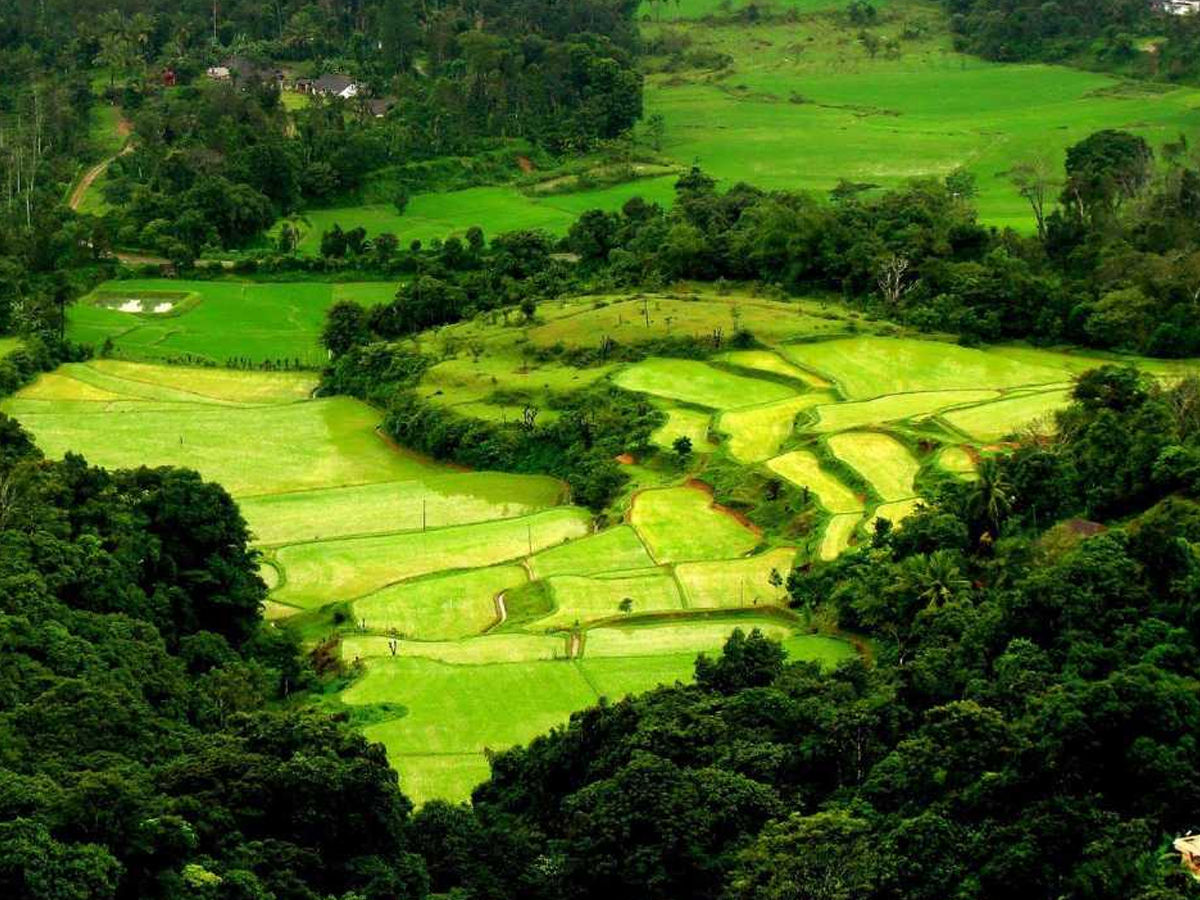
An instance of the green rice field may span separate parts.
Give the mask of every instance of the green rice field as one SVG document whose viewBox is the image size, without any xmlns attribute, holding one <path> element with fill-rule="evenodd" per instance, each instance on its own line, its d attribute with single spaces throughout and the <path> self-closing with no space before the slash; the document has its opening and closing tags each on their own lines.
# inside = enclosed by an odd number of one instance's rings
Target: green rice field
<svg viewBox="0 0 1200 900">
<path fill-rule="evenodd" d="M 366 707 L 367 735 L 384 743 L 412 798 L 463 800 L 488 771 L 485 752 L 524 742 L 595 701 L 689 679 L 697 652 L 716 652 L 733 627 L 758 627 L 781 640 L 792 656 L 833 665 L 855 652 L 845 639 L 811 634 L 804 618 L 786 609 L 785 582 L 793 565 L 834 558 L 865 540 L 878 517 L 902 524 L 917 509 L 916 485 L 928 479 L 967 478 L 990 445 L 1067 402 L 1071 379 L 1101 357 L 1017 347 L 974 350 L 938 341 L 878 336 L 873 325 L 834 304 L 698 293 L 566 299 L 539 306 L 538 321 L 514 327 L 498 312 L 418 337 L 417 346 L 442 360 L 423 375 L 418 392 L 463 414 L 500 418 L 518 412 L 508 391 L 519 390 L 535 404 L 591 385 L 617 383 L 667 412 L 667 423 L 651 439 L 663 452 L 626 466 L 632 484 L 601 518 L 568 504 L 566 485 L 544 476 L 458 471 L 395 447 L 379 435 L 380 412 L 347 397 L 314 398 L 315 376 L 305 372 L 254 372 L 134 361 L 135 353 L 62 366 L 0 403 L 1 410 L 17 415 L 51 457 L 73 450 L 106 467 L 162 464 L 192 466 L 233 492 L 264 555 L 263 574 L 272 589 L 266 615 L 277 624 L 292 619 L 309 635 L 341 634 L 343 660 L 361 663 L 362 674 L 330 704 Z M 658 358 L 577 368 L 529 353 L 530 347 L 593 346 L 610 326 L 628 343 L 731 327 L 734 320 L 756 329 L 757 349 L 715 353 L 708 361 Z M 787 484 L 803 512 L 789 531 L 751 525 L 744 514 L 714 503 L 708 468 L 722 478 L 745 471 L 759 488 Z M 176 322 L 186 323 L 232 282 L 196 300 L 190 284 L 144 282 L 138 309 L 182 296 Z M 314 286 L 313 309 L 337 296 L 387 297 L 381 286 Z M 676 435 L 688 435 L 699 452 L 681 461 L 668 447 Z M 193 332 L 221 353 L 222 335 L 215 324 Z M 1177 376 L 1190 363 L 1146 364 L 1156 375 Z M 139 320 L 157 313 L 125 313 L 100 305 L 92 309 Z M 273 352 L 275 338 L 263 336 L 263 353 Z"/>
<path fill-rule="evenodd" d="M 337 300 L 350 299 L 369 305 L 392 300 L 398 285 L 381 283 L 347 285 L 306 282 L 260 284 L 234 281 L 190 281 L 142 279 L 107 282 L 72 306 L 69 316 L 69 338 L 99 346 L 111 339 L 115 353 L 133 359 L 152 360 L 185 357 L 222 364 L 231 359 L 246 359 L 254 363 L 266 360 L 290 360 L 308 366 L 321 365 L 327 357 L 317 342 L 327 309 Z"/>
<path fill-rule="evenodd" d="M 315 379 L 309 374 L 248 372 L 103 359 L 61 367 L 0 404 L 3 411 L 17 414 L 50 456 L 80 450 L 93 462 L 114 467 L 146 463 L 189 466 L 226 485 L 238 500 L 266 559 L 262 571 L 272 589 L 267 616 L 277 622 L 343 608 L 353 626 L 343 637 L 342 655 L 365 666 L 365 674 L 338 698 L 348 705 L 386 703 L 391 715 L 368 727 L 368 735 L 385 743 L 412 797 L 463 799 L 488 770 L 484 752 L 527 740 L 602 696 L 615 697 L 690 677 L 696 653 L 717 651 L 733 627 L 767 627 L 795 656 L 833 664 L 854 652 L 843 640 L 804 635 L 802 620 L 787 614 L 756 620 L 753 613 L 778 609 L 783 598 L 770 573 L 786 578 L 796 550 L 776 547 L 750 557 L 762 538 L 692 486 L 641 492 L 628 523 L 595 532 L 590 514 L 564 504 L 564 486 L 551 478 L 453 470 L 395 448 L 378 435 L 378 412 L 349 398 L 311 399 Z M 543 383 L 558 391 L 576 383 L 569 370 L 547 367 Z M 714 367 L 714 384 L 743 377 Z M 484 370 L 514 372 L 483 357 Z"/>
</svg>

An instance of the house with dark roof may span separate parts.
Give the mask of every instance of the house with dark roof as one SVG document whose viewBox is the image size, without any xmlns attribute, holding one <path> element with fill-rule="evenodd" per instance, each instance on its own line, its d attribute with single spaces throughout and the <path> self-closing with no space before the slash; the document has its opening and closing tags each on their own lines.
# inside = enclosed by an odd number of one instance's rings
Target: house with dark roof
<svg viewBox="0 0 1200 900">
<path fill-rule="evenodd" d="M 241 85 L 248 85 L 254 83 L 282 83 L 284 76 L 282 70 L 269 66 L 262 65 L 245 57 L 232 56 L 207 69 L 208 77 L 221 81 L 232 81 Z"/>
<path fill-rule="evenodd" d="M 323 96 L 333 96 L 343 99 L 350 99 L 359 94 L 360 86 L 354 78 L 348 75 L 336 73 L 324 75 L 315 79 L 301 79 L 296 82 L 296 89 L 300 92 Z"/>
</svg>

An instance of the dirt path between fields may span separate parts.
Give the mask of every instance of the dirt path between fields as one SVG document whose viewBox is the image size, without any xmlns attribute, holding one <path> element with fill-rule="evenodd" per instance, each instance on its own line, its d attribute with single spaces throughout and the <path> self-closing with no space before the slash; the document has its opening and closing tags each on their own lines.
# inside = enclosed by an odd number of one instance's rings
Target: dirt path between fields
<svg viewBox="0 0 1200 900">
<path fill-rule="evenodd" d="M 121 114 L 118 120 L 117 130 L 120 137 L 124 138 L 126 142 L 119 153 L 101 162 L 87 171 L 73 190 L 68 201 L 69 208 L 75 211 L 79 209 L 88 191 L 99 177 L 103 174 L 116 159 L 133 151 L 133 146 L 128 139 L 132 132 L 132 124 Z"/>
</svg>

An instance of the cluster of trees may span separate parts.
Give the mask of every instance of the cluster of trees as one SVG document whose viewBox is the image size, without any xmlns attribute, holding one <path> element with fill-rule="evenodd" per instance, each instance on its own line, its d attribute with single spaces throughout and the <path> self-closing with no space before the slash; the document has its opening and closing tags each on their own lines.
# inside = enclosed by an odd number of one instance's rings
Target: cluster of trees
<svg viewBox="0 0 1200 900">
<path fill-rule="evenodd" d="M 246 526 L 228 493 L 191 472 L 167 468 L 107 473 L 70 454 L 63 462 L 45 462 L 15 420 L 0 416 L 0 685 L 0 895 L 16 898 L 209 898 L 213 900 L 422 897 L 427 883 L 422 861 L 408 851 L 404 830 L 410 809 L 381 748 L 318 714 L 270 711 L 269 704 L 313 682 L 295 636 L 260 620 L 265 593 Z"/>
<path fill-rule="evenodd" d="M 1168 14 L 1158 0 L 1059 0 L 1049 3 L 1038 0 L 943 0 L 958 49 L 998 61 L 1045 60 L 1069 60 L 1120 69 L 1140 76 L 1190 80 L 1200 74 L 1200 24 L 1194 16 Z M 1146 37 L 1155 38 L 1155 52 L 1147 53 L 1141 45 Z"/>
<path fill-rule="evenodd" d="M 380 343 L 369 331 L 366 312 L 354 302 L 344 301 L 334 305 L 322 339 L 333 358 L 321 385 L 325 392 L 355 395 L 385 409 L 384 429 L 396 442 L 421 452 L 477 469 L 550 474 L 570 484 L 574 502 L 597 511 L 605 509 L 628 478 L 614 458 L 624 453 L 644 451 L 649 445 L 651 433 L 666 420 L 644 397 L 609 385 L 549 397 L 541 401 L 557 413 L 553 421 L 539 420 L 542 408 L 532 397 L 513 394 L 503 400 L 523 410 L 508 423 L 465 417 L 420 395 L 415 389 L 424 370 L 436 361 L 403 344 Z"/>
<path fill-rule="evenodd" d="M 575 715 L 569 726 L 495 758 L 491 780 L 476 790 L 473 809 L 430 803 L 413 818 L 414 838 L 430 860 L 432 888 L 477 897 L 679 897 L 763 900 L 782 897 L 929 898 L 1073 897 L 1155 900 L 1188 897 L 1194 884 L 1169 849 L 1170 839 L 1196 825 L 1199 704 L 1195 689 L 1200 630 L 1193 603 L 1200 578 L 1200 506 L 1194 468 L 1176 463 L 1200 448 L 1195 381 L 1166 390 L 1130 371 L 1107 369 L 1081 379 L 1057 436 L 1028 443 L 1010 460 L 987 464 L 977 483 L 949 485 L 900 530 L 880 529 L 871 545 L 829 566 L 793 573 L 788 586 L 798 607 L 823 608 L 874 638 L 874 656 L 824 670 L 810 663 L 787 664 L 779 647 L 757 634 L 734 634 L 721 658 L 698 661 L 695 685 L 667 688 Z M 1118 528 L 1073 519 L 1054 528 L 1046 496 L 1055 496 L 1053 516 L 1126 516 Z"/>
<path fill-rule="evenodd" d="M 1120 131 L 1102 131 L 1071 147 L 1061 175 L 1037 160 L 1016 166 L 1008 176 L 1028 202 L 1039 229 L 1032 237 L 980 225 L 972 203 L 977 183 L 961 170 L 943 180 L 917 179 L 901 189 L 879 193 L 843 182 L 828 201 L 797 193 L 763 191 L 741 183 L 719 192 L 713 180 L 696 169 L 676 182 L 676 203 L 668 210 L 634 197 L 619 211 L 593 210 L 583 213 L 559 242 L 535 231 L 504 234 L 485 247 L 480 230 L 430 246 L 396 250 L 394 239 L 381 248 L 361 235 L 354 265 L 410 275 L 394 302 L 362 313 L 363 335 L 391 340 L 500 307 L 527 304 L 565 292 L 656 289 L 681 279 L 751 281 L 775 286 L 785 292 L 833 291 L 884 316 L 922 329 L 954 331 L 970 342 L 1023 338 L 1046 343 L 1067 342 L 1176 358 L 1200 354 L 1200 328 L 1195 313 L 1200 291 L 1200 164 L 1184 138 L 1162 149 L 1160 159 L 1142 138 Z"/>
</svg>

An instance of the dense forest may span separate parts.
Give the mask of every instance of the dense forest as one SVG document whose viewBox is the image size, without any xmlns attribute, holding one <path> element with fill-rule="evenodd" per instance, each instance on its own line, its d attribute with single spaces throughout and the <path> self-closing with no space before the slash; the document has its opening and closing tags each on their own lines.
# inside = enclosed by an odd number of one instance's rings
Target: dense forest
<svg viewBox="0 0 1200 900">
<path fill-rule="evenodd" d="M 212 898 L 420 897 L 425 889 L 424 866 L 408 849 L 404 831 L 410 808 L 381 749 L 322 716 L 270 712 L 267 704 L 303 688 L 315 677 L 292 633 L 262 625 L 260 610 L 265 591 L 241 516 L 225 490 L 183 470 L 160 469 L 110 473 L 89 466 L 79 456 L 45 462 L 16 421 L 0 414 L 0 683 L 0 894 L 13 898 Z"/>
<path fill-rule="evenodd" d="M 1151 0 L 1062 0 L 1046 4 L 1037 0 L 943 0 L 959 48 L 998 61 L 1044 60 L 1055 61 L 1067 60 L 1105 68 L 1114 68 L 1144 77 L 1194 80 L 1200 72 L 1196 66 L 1200 47 L 1200 17 L 1167 13 L 1165 5 Z M 1149 44 L 1155 45 L 1152 53 L 1143 52 Z"/>
</svg>

